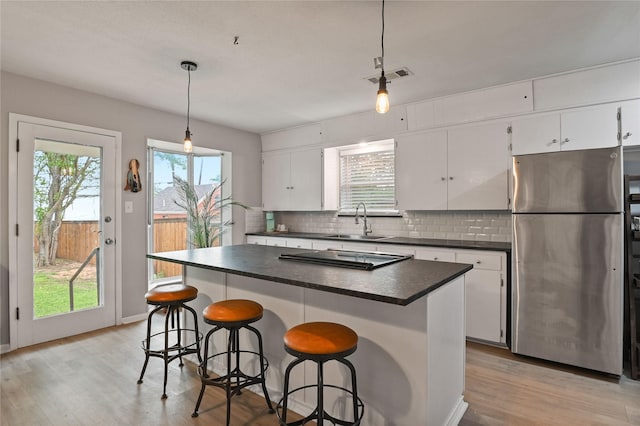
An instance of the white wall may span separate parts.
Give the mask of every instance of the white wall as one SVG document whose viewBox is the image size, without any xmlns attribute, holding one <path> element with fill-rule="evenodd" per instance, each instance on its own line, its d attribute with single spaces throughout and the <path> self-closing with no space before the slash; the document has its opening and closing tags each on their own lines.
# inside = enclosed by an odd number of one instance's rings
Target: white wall
<svg viewBox="0 0 640 426">
<path fill-rule="evenodd" d="M 136 157 L 141 163 L 141 169 L 146 174 L 146 138 L 180 142 L 184 136 L 185 117 L 143 107 L 111 98 L 37 80 L 2 71 L 0 75 L 0 89 L 1 143 L 0 150 L 0 344 L 9 343 L 8 280 L 8 241 L 9 230 L 7 205 L 8 201 L 7 173 L 8 163 L 8 116 L 10 112 L 118 131 L 122 132 L 122 171 L 126 173 L 128 160 Z M 247 205 L 261 205 L 261 145 L 259 135 L 192 119 L 190 125 L 194 138 L 195 145 L 233 152 L 233 198 Z M 143 296 L 147 289 L 146 246 L 146 188 L 140 193 L 122 192 L 122 200 L 134 202 L 134 212 L 126 215 L 121 211 L 123 241 L 119 242 L 122 248 L 123 294 L 122 311 L 125 318 L 146 312 L 147 307 Z M 233 242 L 242 242 L 244 238 L 244 215 L 242 210 L 234 210 Z"/>
</svg>

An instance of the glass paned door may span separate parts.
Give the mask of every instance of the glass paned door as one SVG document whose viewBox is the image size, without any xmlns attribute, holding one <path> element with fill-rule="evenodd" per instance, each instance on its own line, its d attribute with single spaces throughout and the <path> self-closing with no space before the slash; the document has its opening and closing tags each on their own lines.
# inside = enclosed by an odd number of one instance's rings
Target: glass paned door
<svg viewBox="0 0 640 426">
<path fill-rule="evenodd" d="M 20 122 L 18 126 L 21 148 L 18 155 L 17 212 L 20 230 L 18 240 L 18 304 L 20 315 L 18 322 L 18 347 L 80 333 L 115 324 L 115 254 L 113 249 L 115 224 L 115 144 L 112 136 Z"/>
<path fill-rule="evenodd" d="M 221 245 L 221 238 L 215 237 L 221 228 L 222 218 L 219 210 L 215 209 L 222 197 L 221 177 L 222 173 L 222 161 L 220 155 L 187 154 L 175 151 L 150 148 L 148 160 L 150 173 L 149 180 L 152 190 L 149 194 L 149 205 L 154 207 L 150 209 L 149 222 L 149 252 L 165 252 L 197 247 Z M 175 281 L 181 279 L 182 270 L 181 266 L 167 262 L 149 260 L 149 274 L 151 286 L 162 283 Z M 202 227 L 195 226 L 196 218 L 206 216 L 208 202 L 212 213 L 206 220 L 208 233 L 203 233 Z"/>
</svg>

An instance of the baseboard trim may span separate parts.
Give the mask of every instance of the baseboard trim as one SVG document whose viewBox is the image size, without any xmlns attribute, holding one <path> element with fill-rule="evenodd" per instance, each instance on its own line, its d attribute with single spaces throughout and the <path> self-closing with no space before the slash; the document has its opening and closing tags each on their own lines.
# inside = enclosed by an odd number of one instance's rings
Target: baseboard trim
<svg viewBox="0 0 640 426">
<path fill-rule="evenodd" d="M 464 401 L 463 396 L 460 397 L 456 405 L 452 411 L 445 425 L 449 425 L 453 426 L 458 425 L 465 413 L 468 407 L 468 403 Z"/>
<path fill-rule="evenodd" d="M 1 345 L 0 346 L 0 354 L 2 354 L 10 352 L 11 350 L 10 344 L 3 344 Z"/>
<path fill-rule="evenodd" d="M 147 319 L 148 315 L 148 313 L 143 313 L 141 314 L 135 315 L 127 317 L 122 318 L 122 324 L 129 324 Z"/>
</svg>

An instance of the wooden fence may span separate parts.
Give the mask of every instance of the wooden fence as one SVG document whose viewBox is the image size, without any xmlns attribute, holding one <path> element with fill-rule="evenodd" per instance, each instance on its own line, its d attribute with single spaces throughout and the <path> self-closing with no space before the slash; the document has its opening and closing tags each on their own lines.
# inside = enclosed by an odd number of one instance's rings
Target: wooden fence
<svg viewBox="0 0 640 426">
<path fill-rule="evenodd" d="M 57 258 L 66 259 L 82 262 L 88 257 L 91 252 L 99 243 L 99 223 L 95 221 L 70 221 L 62 223 L 58 238 Z M 154 251 L 160 252 L 186 249 L 187 233 L 186 218 L 171 218 L 169 219 L 154 219 Z M 154 261 L 155 278 L 161 278 L 181 275 L 182 271 L 181 265 L 159 261 Z M 37 254 L 37 240 L 34 245 Z M 90 263 L 95 265 L 95 257 Z"/>
<path fill-rule="evenodd" d="M 186 218 L 172 218 L 170 219 L 154 219 L 154 251 L 157 252 L 180 250 L 186 249 L 187 233 L 187 227 Z M 168 262 L 154 261 L 155 278 L 161 278 L 165 277 L 178 276 L 182 274 L 182 267 L 178 264 Z"/>
<path fill-rule="evenodd" d="M 99 244 L 99 223 L 96 221 L 71 221 L 62 223 L 58 237 L 57 258 L 84 262 L 89 255 Z M 90 264 L 95 265 L 95 257 L 91 260 Z"/>
</svg>

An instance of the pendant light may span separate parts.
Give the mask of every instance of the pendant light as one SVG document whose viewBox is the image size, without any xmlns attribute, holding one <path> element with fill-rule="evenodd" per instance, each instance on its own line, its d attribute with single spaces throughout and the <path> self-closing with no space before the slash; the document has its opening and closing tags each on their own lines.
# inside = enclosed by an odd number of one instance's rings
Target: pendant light
<svg viewBox="0 0 640 426">
<path fill-rule="evenodd" d="M 388 93 L 386 85 L 387 82 L 384 71 L 384 27 L 385 29 L 384 20 L 384 14 L 385 0 L 382 0 L 382 24 L 381 47 L 381 76 L 379 80 L 379 89 L 377 93 L 376 106 L 376 112 L 383 114 L 388 112 L 390 107 Z"/>
<path fill-rule="evenodd" d="M 187 124 L 183 146 L 183 150 L 187 153 L 191 153 L 193 149 L 191 138 L 191 133 L 189 128 L 190 110 L 190 75 L 191 71 L 197 70 L 197 63 L 190 61 L 181 61 L 181 68 L 188 72 L 188 79 L 187 102 Z"/>
</svg>

